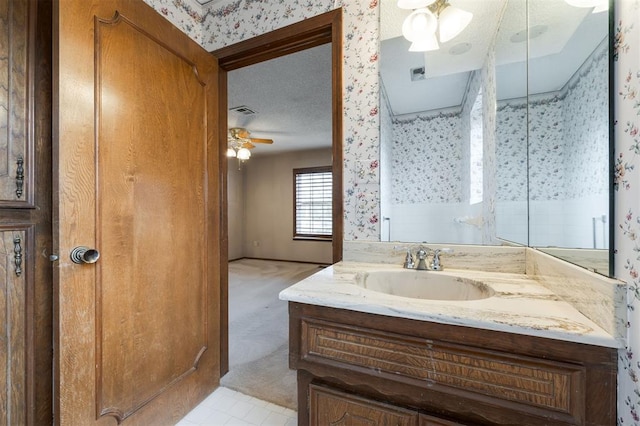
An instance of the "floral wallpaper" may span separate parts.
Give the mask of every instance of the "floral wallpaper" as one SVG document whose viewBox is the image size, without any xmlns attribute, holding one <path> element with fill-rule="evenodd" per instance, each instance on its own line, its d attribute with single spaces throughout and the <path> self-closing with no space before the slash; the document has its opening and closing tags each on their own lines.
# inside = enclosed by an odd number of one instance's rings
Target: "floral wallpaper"
<svg viewBox="0 0 640 426">
<path fill-rule="evenodd" d="M 640 100 L 638 96 L 640 89 L 640 0 L 617 0 L 615 4 L 615 37 L 614 41 L 615 97 L 615 149 L 616 157 L 615 180 L 615 210 L 616 214 L 615 255 L 615 275 L 628 283 L 628 302 L 627 345 L 619 354 L 618 403 L 619 425 L 640 425 L 640 272 L 640 177 L 640 136 L 637 129 L 640 125 Z"/>
<path fill-rule="evenodd" d="M 391 201 L 395 204 L 441 203 L 460 202 L 462 198 L 461 176 L 462 162 L 462 136 L 460 132 L 460 113 L 441 113 L 422 115 L 406 119 L 396 118 L 393 123 L 392 162 L 392 176 Z"/>
<path fill-rule="evenodd" d="M 498 102 L 496 114 L 496 148 L 499 153 L 497 168 L 497 201 L 523 201 L 527 199 L 527 128 L 520 124 L 526 121 L 527 113 L 526 98 L 520 102 Z"/>
<path fill-rule="evenodd" d="M 201 18 L 202 6 L 194 0 L 143 0 L 161 14 L 175 26 L 187 34 L 195 41 L 202 45 L 202 37 L 203 31 Z"/>
<path fill-rule="evenodd" d="M 597 194 L 607 193 L 609 189 L 608 163 L 609 151 L 608 141 L 609 137 L 608 102 L 608 63 L 609 59 L 607 46 L 608 40 L 604 40 L 569 83 L 563 103 L 563 114 L 565 129 L 573 129 L 570 131 L 564 130 L 565 146 L 564 157 L 567 161 L 565 175 L 566 182 L 565 191 L 566 198 L 574 199 Z M 585 164 L 598 165 L 597 168 L 589 167 L 581 167 Z"/>
<path fill-rule="evenodd" d="M 606 193 L 608 189 L 608 177 L 606 167 L 608 155 L 608 116 L 607 89 L 608 52 L 606 40 L 596 50 L 563 89 L 551 94 L 537 95 L 529 105 L 529 156 L 530 178 L 529 193 L 531 200 L 565 200 Z M 526 147 L 527 139 L 526 128 L 521 124 L 527 117 L 527 103 L 525 98 L 498 102 L 498 120 L 497 127 L 499 158 L 498 181 L 498 200 L 503 201 L 526 200 L 527 176 L 521 171 L 526 170 Z M 597 169 L 582 167 L 583 163 L 600 165 Z"/>
<path fill-rule="evenodd" d="M 344 67 L 345 240 L 365 239 L 375 241 L 379 236 L 378 209 L 379 189 L 376 180 L 378 164 L 378 103 L 377 56 L 378 10 L 377 0 L 234 0 L 209 8 L 201 7 L 190 0 L 145 0 L 153 7 L 206 48 L 211 50 L 341 6 L 344 14 Z M 627 324 L 628 338 L 626 349 L 620 351 L 619 359 L 618 424 L 640 426 L 640 279 L 640 148 L 640 0 L 615 0 L 615 106 L 616 116 L 615 139 L 615 177 L 616 241 L 615 252 L 616 276 L 629 284 L 628 300 L 629 318 Z M 367 166 L 370 178 L 360 179 L 356 164 Z"/>
</svg>

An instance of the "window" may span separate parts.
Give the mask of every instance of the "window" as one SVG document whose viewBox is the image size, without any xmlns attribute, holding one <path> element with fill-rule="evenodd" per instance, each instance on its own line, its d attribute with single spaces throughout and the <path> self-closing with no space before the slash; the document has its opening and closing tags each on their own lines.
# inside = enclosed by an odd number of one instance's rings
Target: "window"
<svg viewBox="0 0 640 426">
<path fill-rule="evenodd" d="M 294 169 L 294 215 L 295 219 L 294 232 L 294 239 L 314 239 L 331 240 L 332 234 L 332 170 L 330 166 L 312 168 Z"/>
<path fill-rule="evenodd" d="M 480 90 L 472 108 L 470 120 L 471 124 L 470 135 L 470 197 L 469 204 L 481 203 L 483 200 L 483 124 L 482 98 L 482 92 Z"/>
</svg>

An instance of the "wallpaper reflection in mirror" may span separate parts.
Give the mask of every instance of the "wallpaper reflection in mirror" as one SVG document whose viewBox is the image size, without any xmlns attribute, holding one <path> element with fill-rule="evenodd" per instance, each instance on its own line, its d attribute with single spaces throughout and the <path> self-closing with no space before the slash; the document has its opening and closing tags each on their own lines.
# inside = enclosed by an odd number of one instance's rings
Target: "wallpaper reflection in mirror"
<svg viewBox="0 0 640 426">
<path fill-rule="evenodd" d="M 529 210 L 530 246 L 549 247 L 545 251 L 579 264 L 585 264 L 601 273 L 608 274 L 609 232 L 609 93 L 608 79 L 609 67 L 608 12 L 586 8 L 581 19 L 570 20 L 565 17 L 562 25 L 574 28 L 566 34 L 563 50 L 549 53 L 545 48 L 545 34 L 530 34 L 529 85 Z M 530 24 L 532 28 L 543 28 L 544 11 L 537 2 L 529 2 Z M 553 77 L 546 70 L 550 67 L 556 68 Z M 557 40 L 562 35 L 554 35 Z"/>
</svg>

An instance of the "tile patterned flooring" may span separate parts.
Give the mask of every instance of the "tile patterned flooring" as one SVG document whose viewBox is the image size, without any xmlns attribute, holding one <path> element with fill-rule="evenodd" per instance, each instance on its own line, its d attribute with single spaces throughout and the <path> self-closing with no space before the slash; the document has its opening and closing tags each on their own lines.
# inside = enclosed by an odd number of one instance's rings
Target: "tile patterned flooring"
<svg viewBox="0 0 640 426">
<path fill-rule="evenodd" d="M 293 410 L 276 405 L 232 390 L 224 387 L 219 387 L 201 403 L 179 422 L 176 426 L 293 426 L 297 425 L 297 413 Z"/>
</svg>

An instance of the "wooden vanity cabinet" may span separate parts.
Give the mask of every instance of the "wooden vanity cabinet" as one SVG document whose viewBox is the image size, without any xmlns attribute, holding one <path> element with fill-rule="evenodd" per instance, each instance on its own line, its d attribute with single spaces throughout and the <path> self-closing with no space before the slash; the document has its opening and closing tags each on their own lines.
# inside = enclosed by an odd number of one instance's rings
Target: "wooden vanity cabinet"
<svg viewBox="0 0 640 426">
<path fill-rule="evenodd" d="M 290 302 L 290 367 L 298 371 L 298 425 L 397 425 L 443 426 L 464 425 L 616 425 L 616 381 L 617 353 L 616 349 L 515 334 L 370 314 Z"/>
</svg>

